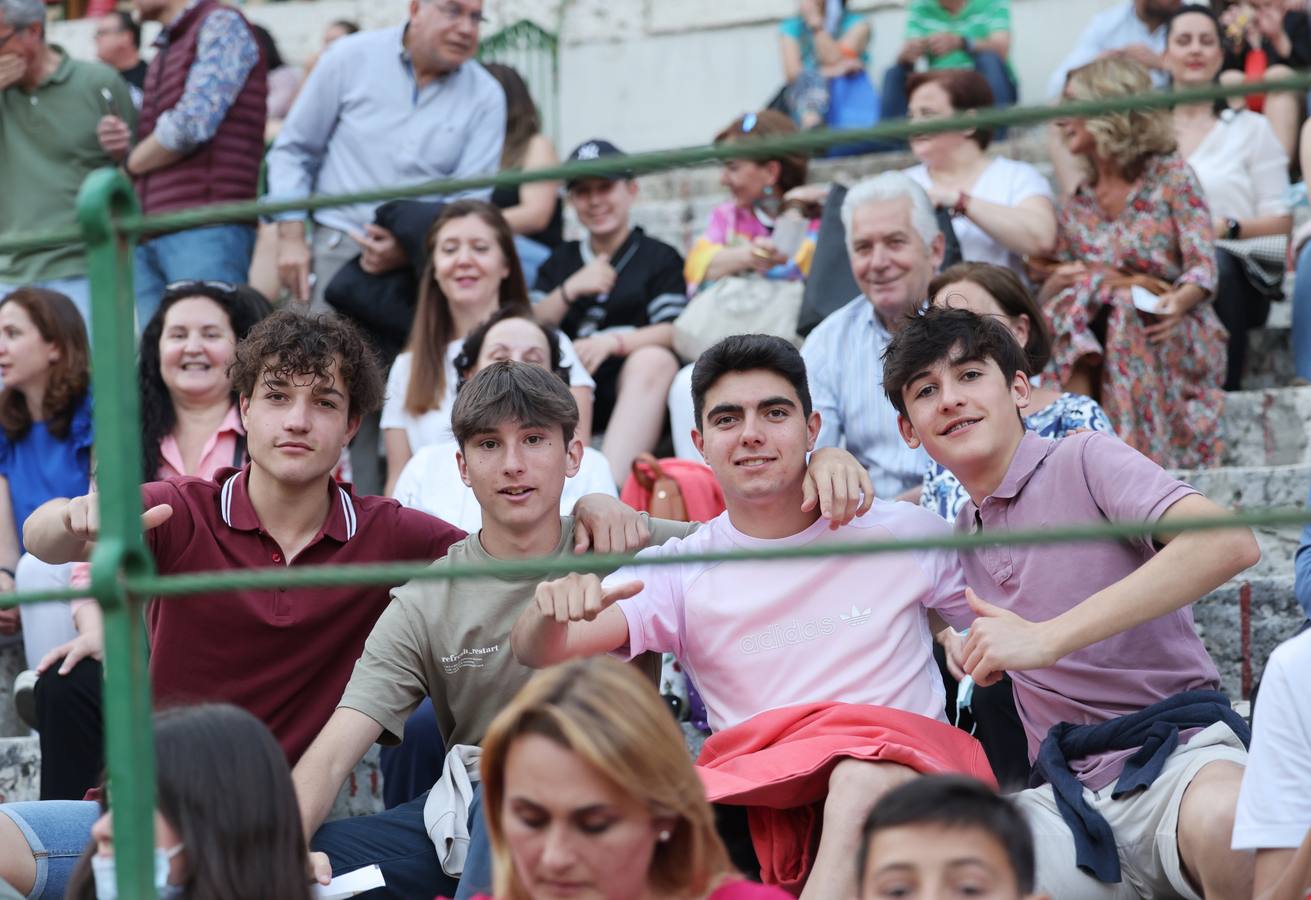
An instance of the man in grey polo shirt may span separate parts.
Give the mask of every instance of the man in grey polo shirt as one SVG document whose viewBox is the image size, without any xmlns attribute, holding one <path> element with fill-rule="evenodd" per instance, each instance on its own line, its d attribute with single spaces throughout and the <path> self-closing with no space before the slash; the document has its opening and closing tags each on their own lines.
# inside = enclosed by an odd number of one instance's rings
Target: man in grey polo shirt
<svg viewBox="0 0 1311 900">
<path fill-rule="evenodd" d="M 472 59 L 478 47 L 484 0 L 411 0 L 407 24 L 343 37 L 324 52 L 297 99 L 267 159 L 268 200 L 294 200 L 317 194 L 334 194 L 492 173 L 498 169 L 505 132 L 505 97 L 497 81 Z M 304 215 L 296 212 L 278 218 L 278 269 L 281 282 L 298 302 L 324 311 L 324 289 L 340 267 L 358 253 L 365 271 L 379 273 L 404 265 L 405 254 L 391 234 L 372 223 L 377 204 L 365 203 L 315 211 L 312 245 L 307 242 Z"/>
<path fill-rule="evenodd" d="M 114 164 L 97 139 L 97 122 L 113 105 L 121 115 L 135 121 L 135 109 L 126 83 L 107 65 L 71 59 L 62 48 L 45 43 L 45 5 L 39 0 L 0 0 L 0 240 L 76 224 L 76 195 L 86 175 L 94 169 Z M 0 298 L 19 286 L 36 285 L 67 294 L 89 322 L 90 307 L 85 254 L 80 244 L 0 254 Z"/>
</svg>

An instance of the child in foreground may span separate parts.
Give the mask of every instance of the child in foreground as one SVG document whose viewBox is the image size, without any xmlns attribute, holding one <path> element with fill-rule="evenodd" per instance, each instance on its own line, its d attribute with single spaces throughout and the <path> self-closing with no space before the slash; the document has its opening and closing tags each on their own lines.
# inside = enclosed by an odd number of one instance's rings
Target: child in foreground
<svg viewBox="0 0 1311 900">
<path fill-rule="evenodd" d="M 964 896 L 986 900 L 1045 900 L 1045 895 L 1034 894 L 1035 865 L 1033 839 L 1028 826 L 1014 805 L 977 780 L 955 775 L 929 775 L 906 783 L 885 795 L 872 809 L 864 825 L 857 870 L 859 900 L 900 897 L 904 900 L 943 900 Z"/>
</svg>

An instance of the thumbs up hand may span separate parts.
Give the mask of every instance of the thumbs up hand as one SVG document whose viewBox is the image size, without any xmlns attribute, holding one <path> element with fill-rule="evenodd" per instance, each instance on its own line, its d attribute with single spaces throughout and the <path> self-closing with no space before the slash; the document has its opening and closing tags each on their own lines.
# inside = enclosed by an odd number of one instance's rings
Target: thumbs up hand
<svg viewBox="0 0 1311 900">
<path fill-rule="evenodd" d="M 1055 644 L 1046 635 L 1046 623 L 1030 622 L 1010 611 L 984 601 L 971 588 L 965 588 L 966 599 L 978 618 L 970 625 L 969 635 L 965 642 L 963 668 L 980 687 L 996 683 L 1006 671 L 1042 668 L 1051 665 L 1059 658 L 1054 650 Z"/>
</svg>

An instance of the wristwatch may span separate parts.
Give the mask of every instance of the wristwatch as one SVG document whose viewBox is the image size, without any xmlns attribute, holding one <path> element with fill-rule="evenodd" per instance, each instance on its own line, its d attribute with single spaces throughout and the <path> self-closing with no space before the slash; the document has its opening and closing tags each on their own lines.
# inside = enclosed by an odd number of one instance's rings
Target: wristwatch
<svg viewBox="0 0 1311 900">
<path fill-rule="evenodd" d="M 1227 218 L 1226 221 L 1227 228 L 1226 233 L 1226 238 L 1230 240 L 1236 240 L 1240 238 L 1241 228 L 1241 224 L 1239 220 L 1234 218 Z"/>
</svg>

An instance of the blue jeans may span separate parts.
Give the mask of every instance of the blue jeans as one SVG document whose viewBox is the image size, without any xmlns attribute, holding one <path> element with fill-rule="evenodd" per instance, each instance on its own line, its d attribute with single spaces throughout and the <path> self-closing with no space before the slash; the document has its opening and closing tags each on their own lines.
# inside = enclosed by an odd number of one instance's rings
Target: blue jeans
<svg viewBox="0 0 1311 900">
<path fill-rule="evenodd" d="M 243 284 L 247 282 L 256 233 L 254 226 L 236 224 L 203 227 L 149 238 L 136 248 L 134 275 L 138 333 L 143 330 L 159 306 L 165 287 L 171 282 L 190 279 L 223 281 L 234 284 Z"/>
<path fill-rule="evenodd" d="M 425 829 L 423 815 L 427 792 L 409 802 L 375 815 L 342 819 L 324 824 L 311 839 L 311 849 L 327 854 L 336 875 L 374 864 L 380 865 L 387 886 L 359 896 L 375 899 L 451 897 L 464 900 L 480 893 L 491 893 L 491 853 L 481 807 L 481 786 L 477 786 L 469 812 L 470 843 L 463 874 L 458 880 L 443 872 L 434 846 Z"/>
<path fill-rule="evenodd" d="M 538 271 L 542 265 L 551 254 L 551 249 L 545 245 L 521 235 L 515 235 L 514 242 L 526 283 L 530 290 L 534 287 Z"/>
<path fill-rule="evenodd" d="M 975 51 L 973 55 L 974 68 L 987 82 L 994 96 L 994 105 L 999 107 L 1013 105 L 1018 97 L 1016 87 L 1004 60 L 993 51 Z M 885 73 L 882 94 L 881 120 L 906 118 L 908 110 L 908 97 L 906 93 L 906 83 L 913 69 L 898 63 L 890 67 Z M 1001 138 L 1002 132 L 998 129 L 996 136 Z"/>
<path fill-rule="evenodd" d="M 56 900 L 65 896 L 67 884 L 77 861 L 90 844 L 92 826 L 102 813 L 97 802 L 56 800 L 23 802 L 0 805 L 0 812 L 8 816 L 18 827 L 26 839 L 35 857 L 36 879 L 27 899 L 50 898 Z"/>
<path fill-rule="evenodd" d="M 1311 242 L 1306 242 L 1297 256 L 1293 296 L 1292 345 L 1296 375 L 1311 382 Z"/>
<path fill-rule="evenodd" d="M 89 279 L 84 276 L 52 279 L 24 284 L 0 282 L 0 300 L 20 287 L 38 287 L 64 294 L 74 303 L 86 324 L 89 335 L 91 324 L 91 304 Z"/>
</svg>

